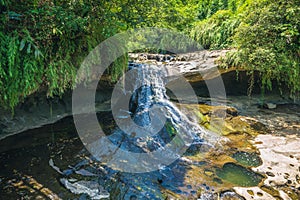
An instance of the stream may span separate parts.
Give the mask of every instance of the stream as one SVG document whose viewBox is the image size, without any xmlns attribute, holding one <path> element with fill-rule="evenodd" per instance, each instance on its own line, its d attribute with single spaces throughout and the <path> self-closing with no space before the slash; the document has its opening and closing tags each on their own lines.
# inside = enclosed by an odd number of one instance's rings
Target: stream
<svg viewBox="0 0 300 200">
<path fill-rule="evenodd" d="M 98 120 L 112 147 L 103 146 L 103 140 L 92 141 L 93 152 L 88 151 L 78 135 L 72 117 L 65 117 L 57 122 L 11 136 L 0 141 L 0 199 L 130 199 L 197 199 L 206 200 L 223 199 L 300 199 L 300 105 L 287 102 L 277 103 L 275 107 L 260 106 L 260 97 L 255 95 L 251 98 L 244 96 L 228 96 L 225 103 L 221 101 L 216 105 L 211 105 L 211 99 L 197 96 L 197 102 L 181 102 L 169 95 L 165 87 L 164 76 L 157 66 L 145 67 L 139 65 L 130 67 L 137 68 L 138 81 L 124 90 L 131 95 L 129 102 L 129 112 L 125 113 L 122 106 L 114 111 L 102 111 L 97 113 Z M 124 151 L 142 154 L 162 150 L 162 153 L 154 159 L 150 157 L 144 160 L 122 153 Z M 124 164 L 112 164 L 104 158 L 115 156 L 124 160 Z M 81 114 L 81 119 L 89 119 L 89 114 Z M 270 95 L 265 98 L 274 101 L 277 97 Z M 148 129 L 155 123 L 159 129 Z M 132 121 L 139 126 L 130 126 Z M 119 127 L 116 123 L 124 125 L 123 129 Z M 114 116 L 118 116 L 119 122 L 115 121 Z M 111 147 L 113 153 L 107 153 Z M 86 127 L 90 126 L 86 120 Z M 135 171 L 140 173 L 129 173 Z"/>
</svg>

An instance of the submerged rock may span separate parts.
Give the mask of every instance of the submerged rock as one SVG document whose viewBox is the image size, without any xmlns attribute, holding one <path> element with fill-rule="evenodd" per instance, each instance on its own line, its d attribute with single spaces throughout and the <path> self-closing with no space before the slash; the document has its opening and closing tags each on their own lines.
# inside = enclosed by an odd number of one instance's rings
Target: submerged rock
<svg viewBox="0 0 300 200">
<path fill-rule="evenodd" d="M 241 151 L 237 151 L 239 152 L 234 153 L 232 157 L 239 163 L 244 166 L 249 167 L 257 167 L 262 164 L 262 161 L 260 157 L 256 153 L 252 153 Z"/>
<path fill-rule="evenodd" d="M 92 176 L 90 177 L 95 176 L 99 176 L 96 174 L 92 173 L 85 169 L 81 169 L 74 172 L 76 173 L 76 174 L 84 176 Z"/>
<path fill-rule="evenodd" d="M 56 167 L 53 160 L 52 157 L 49 161 L 49 166 L 51 167 L 60 174 L 64 174 L 63 173 L 57 166 Z"/>
<path fill-rule="evenodd" d="M 80 181 L 72 183 L 67 179 L 63 178 L 61 178 L 60 181 L 63 185 L 73 193 L 76 194 L 87 194 L 91 199 L 96 200 L 100 199 L 109 198 L 110 196 L 110 195 L 107 191 L 103 189 L 104 188 L 97 183 L 99 182 L 93 181 Z"/>
<path fill-rule="evenodd" d="M 227 163 L 221 168 L 223 169 L 218 169 L 216 170 L 217 176 L 224 180 L 239 186 L 247 187 L 256 186 L 262 181 L 263 177 L 263 176 L 239 165 L 237 165 L 233 163 Z"/>
</svg>

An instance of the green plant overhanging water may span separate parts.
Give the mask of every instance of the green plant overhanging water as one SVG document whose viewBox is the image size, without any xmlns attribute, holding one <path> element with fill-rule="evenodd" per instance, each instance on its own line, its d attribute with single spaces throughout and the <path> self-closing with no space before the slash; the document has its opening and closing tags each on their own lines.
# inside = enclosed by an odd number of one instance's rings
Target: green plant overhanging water
<svg viewBox="0 0 300 200">
<path fill-rule="evenodd" d="M 16 105 L 20 98 L 23 98 L 30 94 L 33 91 L 37 90 L 42 82 L 43 74 L 43 66 L 42 64 L 43 56 L 40 51 L 30 39 L 29 37 L 24 38 L 20 41 L 19 33 L 15 31 L 10 35 L 5 35 L 0 31 L 1 43 L 0 52 L 1 56 L 0 67 L 0 78 L 1 76 L 0 86 L 1 90 L 0 101 L 2 105 L 7 105 L 12 108 Z"/>
<path fill-rule="evenodd" d="M 290 96 L 294 98 L 299 97 L 300 85 L 300 23 L 300 1 L 278 1 L 272 0 L 258 1 L 254 0 L 249 2 L 249 4 L 240 15 L 241 22 L 232 38 L 234 42 L 235 51 L 229 54 L 225 59 L 225 65 L 234 66 L 238 68 L 242 68 L 247 70 L 260 72 L 261 78 L 261 83 L 262 91 L 268 90 L 272 90 L 273 86 L 271 82 L 276 81 L 280 85 L 289 87 Z"/>
<path fill-rule="evenodd" d="M 91 2 L 76 2 L 70 3 L 63 1 L 38 3 L 29 1 L 24 1 L 13 6 L 12 2 L 2 4 L 4 12 L 0 14 L 1 23 L 0 34 L 0 53 L 1 57 L 0 64 L 0 105 L 12 109 L 27 96 L 40 89 L 47 88 L 47 95 L 51 97 L 55 95 L 62 95 L 66 90 L 75 87 L 75 76 L 78 68 L 86 55 L 97 45 L 106 38 L 108 30 L 104 27 L 111 26 L 110 32 L 117 29 L 116 25 L 109 21 L 111 17 L 109 11 L 104 12 L 102 7 L 96 6 Z M 116 80 L 124 70 L 127 65 L 127 57 L 123 56 L 113 63 L 110 71 L 112 79 Z"/>
</svg>

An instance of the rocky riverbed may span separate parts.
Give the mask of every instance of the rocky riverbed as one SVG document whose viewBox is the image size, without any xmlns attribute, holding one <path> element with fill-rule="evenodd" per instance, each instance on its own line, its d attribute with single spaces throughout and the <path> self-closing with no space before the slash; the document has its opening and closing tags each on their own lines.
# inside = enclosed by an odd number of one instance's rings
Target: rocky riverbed
<svg viewBox="0 0 300 200">
<path fill-rule="evenodd" d="M 29 98 L 16 109 L 13 118 L 9 111 L 3 111 L 0 121 L 1 128 L 0 139 L 0 199 L 132 199 L 199 199 L 203 200 L 252 199 L 290 199 L 295 200 L 300 198 L 299 188 L 300 184 L 300 103 L 274 91 L 262 97 L 259 93 L 257 85 L 253 88 L 254 94 L 250 97 L 246 96 L 248 84 L 246 72 L 241 72 L 237 75 L 234 69 L 211 70 L 218 67 L 217 61 L 219 57 L 225 54 L 227 50 L 210 52 L 206 51 L 182 55 L 133 54 L 129 55 L 135 61 L 129 65 L 144 63 L 162 65 L 167 69 L 170 81 L 166 86 L 180 91 L 182 86 L 172 75 L 172 71 L 176 71 L 176 76 L 184 76 L 192 86 L 198 101 L 189 101 L 193 98 L 185 95 L 183 99 L 179 99 L 169 91 L 166 91 L 174 107 L 169 107 L 173 109 L 178 108 L 188 119 L 194 116 L 198 125 L 212 135 L 204 134 L 202 140 L 194 144 L 178 159 L 170 165 L 161 167 L 153 172 L 135 174 L 122 172 L 109 168 L 103 163 L 98 162 L 85 148 L 77 134 L 71 114 L 71 93 L 67 94 L 61 99 L 57 98 L 51 100 L 41 97 L 37 94 Z M 105 133 L 110 134 L 117 129 L 110 109 L 111 87 L 99 87 L 96 97 L 96 106 L 98 120 Z M 206 85 L 207 81 L 214 81 L 220 74 L 223 79 L 227 97 L 219 99 L 210 98 Z M 177 130 L 170 124 L 166 124 L 164 128 L 165 134 L 171 138 L 177 134 Z M 75 114 L 88 118 L 89 114 L 84 112 L 84 106 L 83 111 Z M 130 138 L 124 141 L 124 146 L 129 145 Z"/>
<path fill-rule="evenodd" d="M 300 153 L 299 118 L 297 105 L 283 104 L 273 109 L 259 107 L 256 102 L 260 99 L 254 98 L 250 101 L 248 97 L 229 97 L 229 106 L 212 106 L 205 104 L 176 104 L 188 113 L 193 113 L 199 116 L 199 124 L 210 130 L 220 133 L 226 138 L 221 145 L 212 149 L 203 145 L 187 151 L 183 157 L 171 165 L 154 172 L 139 174 L 122 173 L 108 168 L 96 162 L 84 148 L 76 134 L 71 118 L 64 119 L 58 123 L 9 137 L 1 141 L 1 150 L 0 159 L 2 163 L 0 173 L 1 183 L 0 194 L 1 198 L 14 199 L 88 199 L 90 193 L 86 191 L 80 194 L 84 185 L 98 184 L 96 193 L 104 198 L 109 194 L 111 199 L 185 199 L 299 199 L 299 166 Z M 100 123 L 108 125 L 106 131 L 113 130 L 114 124 L 111 119 L 109 112 L 100 112 L 99 117 Z M 223 123 L 211 122 L 211 116 L 215 115 L 221 110 L 226 110 L 227 115 Z M 281 122 L 283 126 L 277 123 L 281 114 L 290 116 Z M 246 104 L 242 101 L 248 101 L 247 109 L 238 106 Z M 53 166 L 57 167 L 62 173 L 56 171 Z M 54 165 L 48 165 L 51 159 Z"/>
</svg>

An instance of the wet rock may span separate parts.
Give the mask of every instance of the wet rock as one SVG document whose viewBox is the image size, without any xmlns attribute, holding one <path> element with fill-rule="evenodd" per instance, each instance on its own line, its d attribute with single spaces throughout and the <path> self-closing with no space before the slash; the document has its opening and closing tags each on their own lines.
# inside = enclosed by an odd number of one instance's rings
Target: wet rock
<svg viewBox="0 0 300 200">
<path fill-rule="evenodd" d="M 55 166 L 53 159 L 50 159 L 49 162 L 49 166 L 51 167 L 60 174 L 64 174 L 63 173 L 57 166 Z"/>
<path fill-rule="evenodd" d="M 288 134 L 294 135 L 299 134 L 300 124 L 299 126 L 300 115 L 300 111 L 299 100 L 295 103 L 291 100 L 282 97 L 282 96 L 275 94 L 271 94 L 266 96 L 265 94 L 264 101 L 269 102 L 276 102 L 276 109 L 264 109 L 260 107 L 262 99 L 260 95 L 254 95 L 250 98 L 246 96 L 235 96 L 227 97 L 228 101 L 227 105 L 234 107 L 238 109 L 240 115 L 254 118 L 260 123 L 252 123 L 252 128 L 260 130 L 260 133 L 272 133 L 278 135 L 285 136 Z"/>
<path fill-rule="evenodd" d="M 4 139 L 6 137 L 10 135 L 16 134 L 27 130 L 37 128 L 47 124 L 51 124 L 61 119 L 73 114 L 72 107 L 72 92 L 68 91 L 60 98 L 58 97 L 48 98 L 45 92 L 33 94 L 25 99 L 23 103 L 19 104 L 14 110 L 14 115 L 12 115 L 11 110 L 6 110 L 0 107 L 0 139 Z M 106 101 L 111 99 L 111 93 L 112 89 L 107 88 L 105 89 L 99 89 L 95 96 L 96 111 L 110 110 L 110 103 Z M 90 113 L 87 110 L 85 105 L 82 105 L 82 109 L 76 114 Z"/>
<path fill-rule="evenodd" d="M 131 195 L 130 198 L 130 200 L 138 200 L 136 195 Z"/>
<path fill-rule="evenodd" d="M 74 166 L 74 169 L 77 169 L 75 170 L 79 169 L 84 166 L 89 164 L 89 160 L 87 159 L 85 159 L 81 161 Z"/>
<path fill-rule="evenodd" d="M 265 108 L 270 109 L 274 109 L 278 106 L 276 104 L 272 103 L 266 103 L 262 106 Z"/>
<path fill-rule="evenodd" d="M 216 67 L 218 66 L 217 61 L 220 57 L 225 55 L 229 50 L 222 50 L 210 51 L 205 50 L 192 53 L 180 54 L 176 56 L 172 55 L 154 54 L 139 54 L 138 56 L 135 54 L 128 54 L 132 61 L 139 63 L 145 62 L 155 64 L 162 65 L 169 71 L 175 70 L 181 72 L 176 76 L 180 76 L 182 75 L 186 77 L 189 81 L 194 82 L 202 80 L 206 80 L 214 78 L 220 75 Z M 228 71 L 232 71 L 235 69 L 230 69 Z M 170 77 L 173 76 L 171 72 Z"/>
<path fill-rule="evenodd" d="M 218 195 L 213 193 L 203 193 L 203 195 L 202 193 L 198 199 L 199 200 L 207 200 L 218 199 Z"/>
<path fill-rule="evenodd" d="M 222 180 L 218 178 L 214 178 L 213 181 L 219 184 L 223 184 L 223 181 Z"/>
<path fill-rule="evenodd" d="M 241 134 L 246 133 L 252 136 L 255 136 L 261 133 L 269 132 L 265 125 L 261 123 L 257 120 L 253 118 L 242 116 L 234 116 L 227 114 L 230 112 L 235 115 L 239 112 L 235 108 L 226 106 L 213 106 L 202 104 L 177 104 L 182 108 L 185 113 L 193 113 L 198 119 L 201 125 L 210 130 L 217 133 L 227 136 L 231 134 Z"/>
<path fill-rule="evenodd" d="M 220 200 L 245 200 L 245 198 L 241 196 L 234 192 L 230 191 L 224 191 L 226 192 L 222 192 L 220 195 Z"/>
<path fill-rule="evenodd" d="M 70 169 L 67 169 L 63 171 L 63 175 L 68 176 L 74 173 L 74 170 Z"/>
<path fill-rule="evenodd" d="M 238 116 L 238 112 L 236 108 L 231 107 L 227 107 L 226 112 L 228 114 L 232 116 Z"/>
<path fill-rule="evenodd" d="M 95 176 L 99 176 L 96 174 L 92 173 L 87 170 L 83 169 L 82 169 L 75 171 L 75 173 L 83 176 L 88 176 L 92 177 Z"/>
<path fill-rule="evenodd" d="M 91 199 L 96 200 L 100 199 L 109 198 L 110 194 L 106 191 L 104 190 L 102 186 L 101 186 L 95 181 L 77 181 L 79 182 L 72 183 L 68 180 L 64 178 L 61 178 L 60 181 L 63 185 L 73 193 L 76 194 L 87 194 Z"/>
<path fill-rule="evenodd" d="M 211 177 L 215 174 L 214 173 L 212 170 L 206 169 L 204 170 L 204 174 L 210 177 Z"/>
<path fill-rule="evenodd" d="M 87 200 L 88 199 L 88 195 L 86 194 L 82 194 L 79 198 L 79 200 Z"/>
<path fill-rule="evenodd" d="M 143 60 L 141 61 L 146 60 L 147 60 L 147 55 L 145 54 L 141 54 L 138 56 L 138 60 Z"/>
<path fill-rule="evenodd" d="M 248 199 L 263 200 L 275 200 L 275 198 L 270 194 L 264 191 L 260 188 L 256 186 L 257 187 L 234 187 L 235 192 L 240 195 L 244 197 L 244 198 L 248 200 Z"/>
</svg>

